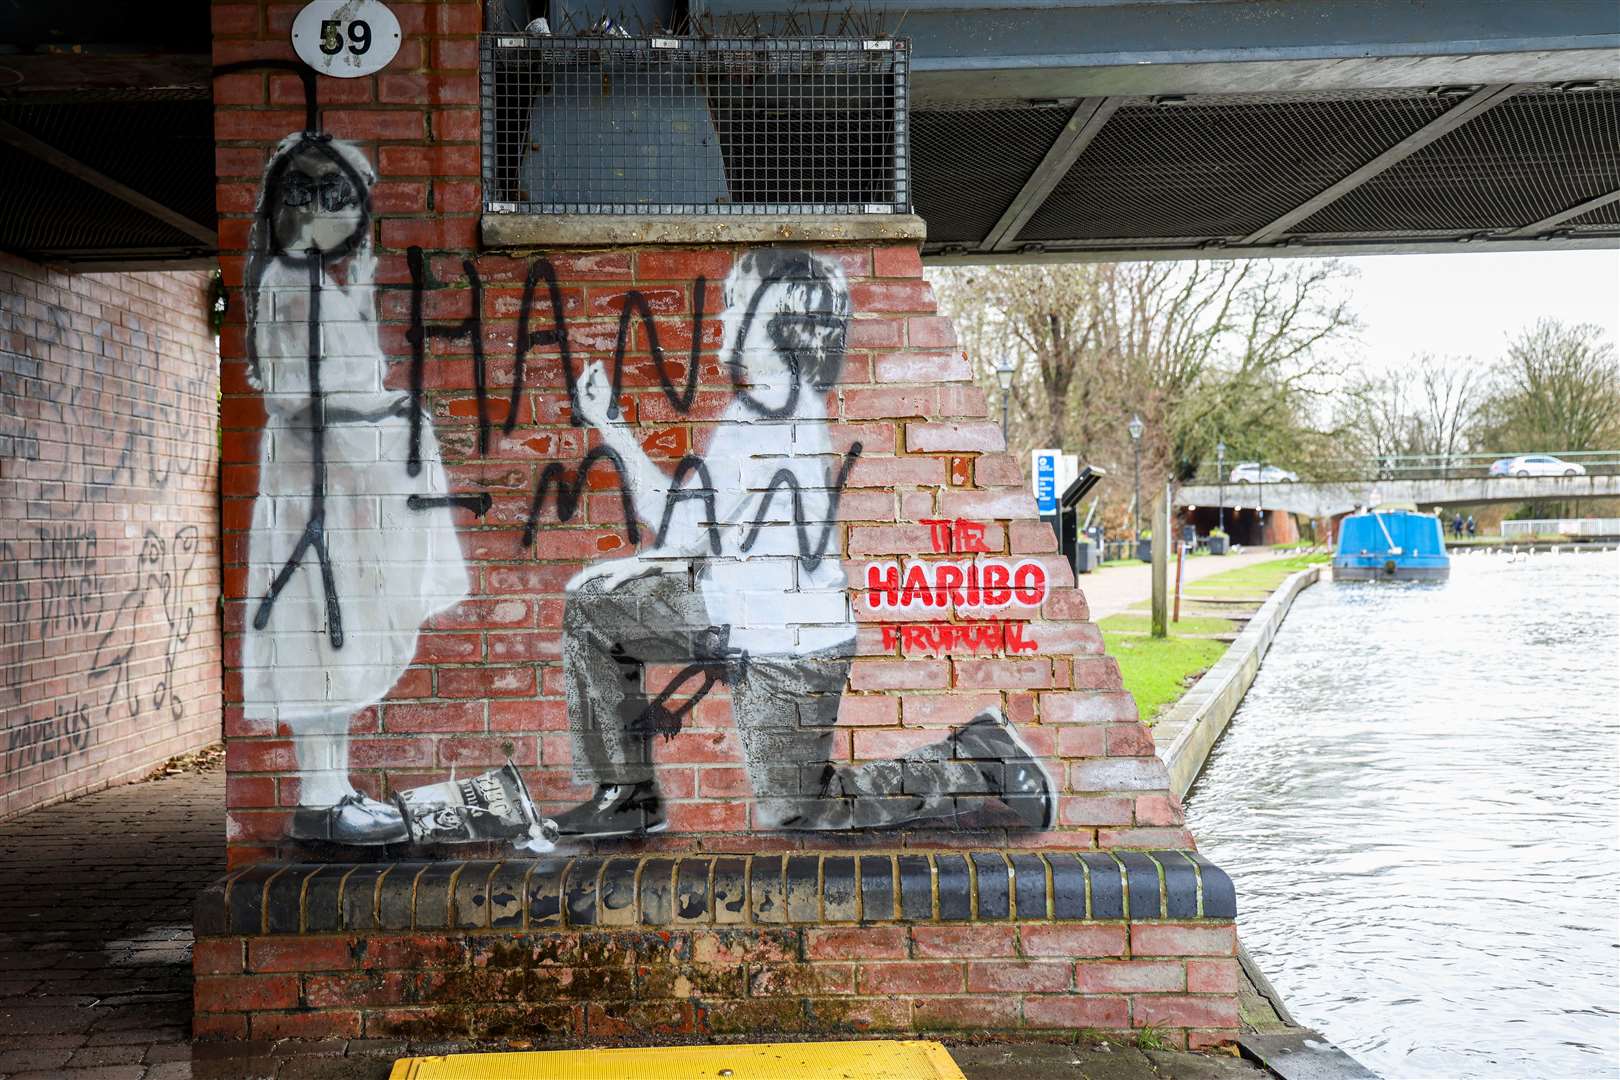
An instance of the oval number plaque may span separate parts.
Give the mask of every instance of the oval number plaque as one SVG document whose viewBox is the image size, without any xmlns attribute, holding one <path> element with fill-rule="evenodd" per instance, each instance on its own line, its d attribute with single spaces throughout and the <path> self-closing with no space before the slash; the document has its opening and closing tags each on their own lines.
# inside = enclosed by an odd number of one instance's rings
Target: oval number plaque
<svg viewBox="0 0 1620 1080">
<path fill-rule="evenodd" d="M 291 41 L 298 57 L 321 74 L 343 78 L 367 76 L 383 68 L 397 55 L 401 41 L 400 25 L 392 11 L 380 0 L 312 0 L 299 13 L 292 24 Z"/>
</svg>

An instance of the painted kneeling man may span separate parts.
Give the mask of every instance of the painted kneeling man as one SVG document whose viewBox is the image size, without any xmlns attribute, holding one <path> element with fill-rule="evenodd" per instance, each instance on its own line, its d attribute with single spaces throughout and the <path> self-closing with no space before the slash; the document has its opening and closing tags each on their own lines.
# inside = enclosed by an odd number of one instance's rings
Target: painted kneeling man
<svg viewBox="0 0 1620 1080">
<path fill-rule="evenodd" d="M 755 828 L 822 830 L 889 828 L 916 823 L 951 826 L 970 813 L 978 822 L 1044 830 L 1053 824 L 1057 796 L 1048 773 L 998 710 L 987 710 L 940 741 L 895 760 L 850 764 L 833 754 L 839 705 L 855 649 L 856 630 L 838 547 L 837 503 L 858 448 L 835 454 L 828 429 L 826 393 L 839 380 L 851 307 L 843 271 L 834 261 L 799 251 L 772 249 L 743 256 L 726 281 L 723 352 L 736 392 L 701 457 L 667 475 L 643 453 L 634 430 L 620 421 L 610 381 L 599 364 L 584 371 L 576 395 L 578 412 L 622 463 L 639 519 L 657 527 L 656 541 L 639 555 L 589 566 L 571 581 L 564 622 L 564 667 L 576 776 L 597 789 L 591 799 L 556 818 L 564 836 L 601 837 L 660 831 L 666 824 L 655 773 L 655 735 L 674 733 L 692 704 L 717 682 L 726 684 L 754 796 Z M 668 687 L 641 686 L 648 664 L 687 665 Z"/>
</svg>

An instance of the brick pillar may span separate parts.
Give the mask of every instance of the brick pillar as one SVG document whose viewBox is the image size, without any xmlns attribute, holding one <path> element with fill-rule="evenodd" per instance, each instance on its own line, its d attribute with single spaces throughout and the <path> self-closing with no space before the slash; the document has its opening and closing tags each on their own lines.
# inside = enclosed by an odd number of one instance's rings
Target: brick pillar
<svg viewBox="0 0 1620 1080">
<path fill-rule="evenodd" d="M 1236 1026 L 1229 882 L 1195 856 L 1163 767 L 997 425 L 920 270 L 915 222 L 770 222 L 755 241 L 692 243 L 669 223 L 581 248 L 533 240 L 520 250 L 479 249 L 475 3 L 398 6 L 406 48 L 381 76 L 318 82 L 324 127 L 346 144 L 299 138 L 298 80 L 254 69 L 222 77 L 218 131 L 227 277 L 243 297 L 225 340 L 229 827 L 234 878 L 205 896 L 199 915 L 198 1033 L 539 1033 L 648 1038 L 686 1033 L 1166 1026 L 1175 1041 L 1215 1039 Z M 383 822 L 397 793 L 510 764 L 542 816 L 558 817 L 610 784 L 657 794 L 659 830 L 617 839 L 566 839 L 556 855 L 529 861 L 504 843 L 411 844 L 379 827 L 369 851 L 308 840 L 338 785 L 352 787 Z M 282 8 L 215 7 L 217 60 L 285 58 Z M 370 218 L 348 206 L 311 225 L 297 210 L 347 182 L 371 191 Z M 320 293 L 323 403 L 311 392 L 307 326 Z M 312 288 L 306 262 L 275 253 L 285 248 L 341 239 Z M 578 927 L 623 928 L 600 957 L 578 953 Z M 540 951 L 601 979 L 569 983 L 533 966 Z M 323 514 L 311 490 L 316 429 L 327 464 Z M 633 930 L 684 927 L 651 946 Z M 466 934 L 478 928 L 515 935 L 499 946 Z M 323 543 L 336 587 L 320 581 Z"/>
</svg>

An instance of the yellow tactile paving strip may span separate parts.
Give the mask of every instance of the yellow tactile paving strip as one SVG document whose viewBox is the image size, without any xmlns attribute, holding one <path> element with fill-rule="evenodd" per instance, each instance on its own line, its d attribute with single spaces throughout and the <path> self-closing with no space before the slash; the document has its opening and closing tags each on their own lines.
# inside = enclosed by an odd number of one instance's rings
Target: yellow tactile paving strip
<svg viewBox="0 0 1620 1080">
<path fill-rule="evenodd" d="M 395 1063 L 389 1080 L 965 1080 L 962 1074 L 941 1043 L 925 1041 L 868 1041 L 860 1042 L 785 1043 L 476 1054 L 401 1059 Z"/>
</svg>

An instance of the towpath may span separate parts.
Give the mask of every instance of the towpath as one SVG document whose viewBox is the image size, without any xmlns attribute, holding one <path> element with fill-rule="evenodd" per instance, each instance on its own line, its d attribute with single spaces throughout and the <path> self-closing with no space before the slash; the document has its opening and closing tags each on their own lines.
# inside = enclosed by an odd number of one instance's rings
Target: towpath
<svg viewBox="0 0 1620 1080">
<path fill-rule="evenodd" d="M 1136 562 L 1106 567 L 1079 577 L 1079 585 L 1085 595 L 1093 623 L 1125 610 L 1135 603 L 1150 600 L 1152 591 L 1151 564 Z M 1187 584 L 1215 574 L 1289 556 L 1268 548 L 1250 550 L 1221 557 L 1206 556 L 1185 559 L 1183 571 L 1183 590 L 1185 594 Z M 1170 589 L 1174 588 L 1174 552 L 1171 552 Z"/>
</svg>

